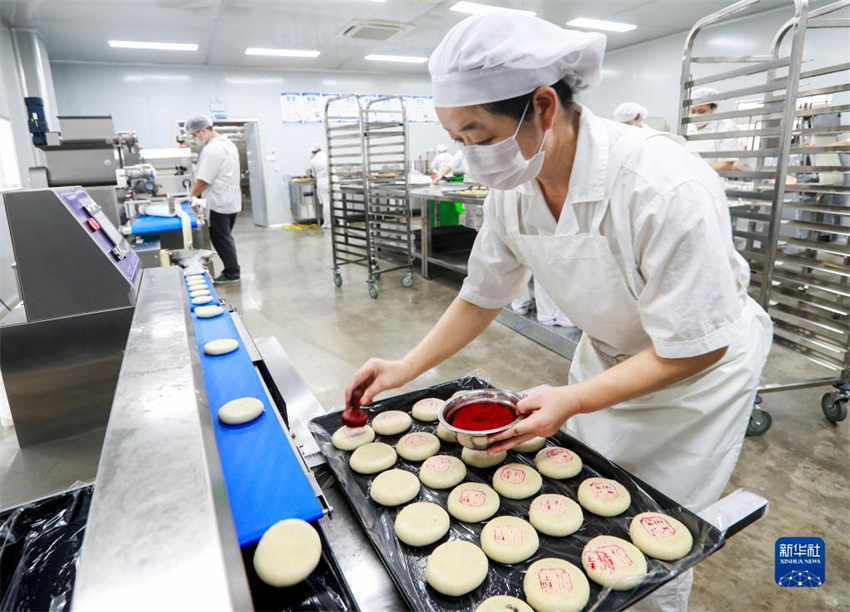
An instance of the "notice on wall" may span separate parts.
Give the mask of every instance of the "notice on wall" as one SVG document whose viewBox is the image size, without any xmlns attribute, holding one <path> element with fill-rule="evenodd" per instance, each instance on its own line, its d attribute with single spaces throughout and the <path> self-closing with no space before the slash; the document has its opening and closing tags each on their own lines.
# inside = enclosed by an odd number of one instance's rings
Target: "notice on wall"
<svg viewBox="0 0 850 612">
<path fill-rule="evenodd" d="M 301 103 L 303 115 L 302 120 L 303 123 L 321 123 L 324 119 L 324 102 L 323 95 L 319 93 L 301 93 Z"/>
<path fill-rule="evenodd" d="M 302 93 L 297 93 L 285 92 L 281 94 L 281 110 L 284 123 L 302 123 L 304 114 L 302 104 Z"/>
<path fill-rule="evenodd" d="M 330 100 L 342 94 L 330 93 L 300 92 L 282 92 L 281 99 L 282 122 L 287 123 L 324 123 L 325 104 Z M 404 95 L 403 97 L 408 123 L 438 123 L 432 96 L 414 96 Z M 331 103 L 330 111 L 331 121 L 335 123 L 357 120 L 361 108 L 353 96 Z M 391 94 L 365 94 L 359 94 L 361 107 L 365 112 L 368 102 Z M 381 108 L 388 104 L 387 108 L 398 108 L 398 100 L 391 100 L 374 105 L 373 109 Z M 379 120 L 380 113 L 372 113 L 370 121 Z"/>
</svg>

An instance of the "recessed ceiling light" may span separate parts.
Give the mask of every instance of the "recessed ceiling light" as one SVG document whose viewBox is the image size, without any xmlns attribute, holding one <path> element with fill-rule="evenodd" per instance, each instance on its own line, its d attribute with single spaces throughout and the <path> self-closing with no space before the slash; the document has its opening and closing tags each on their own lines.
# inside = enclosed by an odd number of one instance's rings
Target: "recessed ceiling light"
<svg viewBox="0 0 850 612">
<path fill-rule="evenodd" d="M 199 45 L 192 43 L 176 43 L 154 42 L 133 41 L 113 40 L 108 40 L 109 46 L 115 48 L 140 49 L 159 50 L 182 51 L 197 51 Z"/>
<path fill-rule="evenodd" d="M 566 25 L 574 27 L 593 29 L 622 33 L 636 29 L 636 25 L 624 23 L 601 20 L 589 18 L 579 18 L 569 21 Z"/>
<path fill-rule="evenodd" d="M 450 7 L 450 10 L 470 14 L 481 14 L 496 11 L 507 11 L 532 16 L 536 15 L 536 11 L 514 9 L 466 1 L 467 0 L 463 0 Z"/>
<path fill-rule="evenodd" d="M 280 49 L 272 48 L 246 48 L 245 55 L 264 56 L 289 57 L 314 58 L 320 55 L 320 51 L 308 50 Z"/>
<path fill-rule="evenodd" d="M 428 57 L 412 56 L 384 55 L 377 54 L 369 54 L 364 57 L 364 59 L 372 61 L 379 61 L 390 62 L 405 63 L 420 64 L 428 61 Z"/>
</svg>

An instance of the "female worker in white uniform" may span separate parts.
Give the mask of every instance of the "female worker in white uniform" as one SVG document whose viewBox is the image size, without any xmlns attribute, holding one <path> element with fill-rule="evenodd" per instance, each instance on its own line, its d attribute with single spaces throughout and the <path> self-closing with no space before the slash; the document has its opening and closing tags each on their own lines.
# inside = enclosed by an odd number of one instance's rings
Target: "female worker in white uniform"
<svg viewBox="0 0 850 612">
<path fill-rule="evenodd" d="M 401 360 L 370 359 L 355 375 L 345 394 L 363 388 L 362 402 L 368 405 L 379 392 L 402 386 L 450 357 L 477 337 L 521 289 L 528 270 L 583 333 L 570 368 L 569 385 L 545 389 L 519 402 L 524 420 L 496 438 L 491 453 L 509 448 L 535 436 L 550 436 L 562 428 L 682 504 L 697 509 L 718 500 L 731 475 L 743 441 L 759 377 L 771 343 L 772 329 L 768 315 L 747 295 L 749 268 L 733 247 L 726 197 L 715 171 L 658 131 L 642 130 L 596 117 L 590 110 L 572 102 L 572 93 L 600 83 L 604 35 L 571 31 L 536 18 L 495 12 L 468 18 L 453 27 L 430 57 L 434 101 L 440 122 L 461 145 L 472 173 L 492 189 L 485 204 L 485 220 L 469 259 L 469 271 L 460 293 L 429 334 Z M 691 579 L 690 573 L 651 599 L 657 610 L 685 610 Z"/>
</svg>

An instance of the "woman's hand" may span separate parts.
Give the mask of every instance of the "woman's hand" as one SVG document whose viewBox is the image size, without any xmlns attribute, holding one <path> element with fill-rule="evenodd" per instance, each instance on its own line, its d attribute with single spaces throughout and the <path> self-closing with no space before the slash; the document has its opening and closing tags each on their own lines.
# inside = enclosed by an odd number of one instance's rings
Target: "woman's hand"
<svg viewBox="0 0 850 612">
<path fill-rule="evenodd" d="M 581 412 L 581 406 L 577 396 L 573 389 L 568 386 L 545 389 L 524 398 L 517 406 L 519 414 L 525 417 L 516 425 L 507 431 L 489 436 L 490 445 L 488 449 L 488 455 L 510 449 L 537 436 L 546 437 L 554 435 L 569 418 Z"/>
<path fill-rule="evenodd" d="M 372 358 L 365 363 L 355 374 L 352 380 L 346 389 L 345 394 L 346 407 L 350 404 L 353 391 L 358 388 L 364 390 L 360 401 L 362 405 L 369 405 L 377 395 L 383 391 L 401 387 L 412 379 L 411 369 L 404 360 L 391 361 L 382 359 Z"/>
</svg>

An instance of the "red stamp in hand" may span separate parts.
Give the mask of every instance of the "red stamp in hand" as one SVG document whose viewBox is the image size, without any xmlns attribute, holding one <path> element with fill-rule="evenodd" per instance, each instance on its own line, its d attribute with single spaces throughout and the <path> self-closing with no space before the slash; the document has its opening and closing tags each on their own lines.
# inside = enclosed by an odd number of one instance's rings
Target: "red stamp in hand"
<svg viewBox="0 0 850 612">
<path fill-rule="evenodd" d="M 575 459 L 574 455 L 565 449 L 561 448 L 552 448 L 547 451 L 546 456 L 554 462 L 560 464 L 569 462 Z"/>
<path fill-rule="evenodd" d="M 573 585 L 568 572 L 561 568 L 544 568 L 538 571 L 538 579 L 541 589 L 546 593 L 569 593 L 573 591 Z"/>
<path fill-rule="evenodd" d="M 663 538 L 675 536 L 677 532 L 675 528 L 664 517 L 654 516 L 648 516 L 640 518 L 640 522 L 643 528 L 652 536 L 656 538 Z"/>
<path fill-rule="evenodd" d="M 459 499 L 459 503 L 466 506 L 476 507 L 480 507 L 486 502 L 487 496 L 486 492 L 474 489 L 464 489 L 461 493 Z"/>
<path fill-rule="evenodd" d="M 626 568 L 633 565 L 632 560 L 621 546 L 614 544 L 599 547 L 587 551 L 587 556 L 589 568 L 607 574 L 613 574 L 616 570 Z"/>
<path fill-rule="evenodd" d="M 444 472 L 450 469 L 451 465 L 451 461 L 446 457 L 435 456 L 430 458 L 426 461 L 425 466 L 427 468 L 435 471 Z"/>
<path fill-rule="evenodd" d="M 547 497 L 542 500 L 541 505 L 541 510 L 544 512 L 559 515 L 563 515 L 566 511 L 567 505 L 565 499 L 558 497 Z"/>
<path fill-rule="evenodd" d="M 526 479 L 526 474 L 524 470 L 508 467 L 504 467 L 500 472 L 500 480 L 514 484 L 521 484 Z"/>
<path fill-rule="evenodd" d="M 598 498 L 618 498 L 619 494 L 616 488 L 612 483 L 595 481 L 590 483 L 589 486 L 594 496 Z"/>
<path fill-rule="evenodd" d="M 522 544 L 523 540 L 523 532 L 521 528 L 511 525 L 498 525 L 494 530 L 493 539 L 498 544 L 508 546 L 518 546 Z"/>
</svg>

